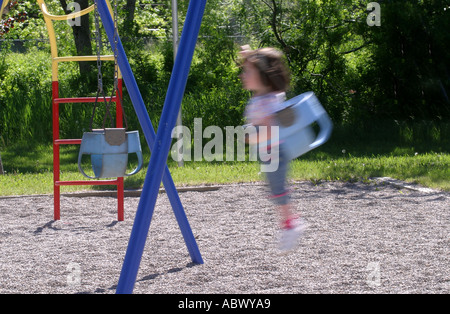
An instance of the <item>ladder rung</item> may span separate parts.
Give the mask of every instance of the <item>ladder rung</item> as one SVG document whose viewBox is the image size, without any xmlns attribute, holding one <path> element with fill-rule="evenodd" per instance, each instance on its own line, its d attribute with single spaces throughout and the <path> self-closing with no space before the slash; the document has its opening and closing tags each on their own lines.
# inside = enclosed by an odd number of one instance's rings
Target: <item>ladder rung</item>
<svg viewBox="0 0 450 314">
<path fill-rule="evenodd" d="M 53 142 L 57 145 L 66 145 L 73 144 L 78 145 L 76 144 L 81 144 L 82 140 L 80 139 L 58 139 Z"/>
<path fill-rule="evenodd" d="M 61 57 L 57 57 L 53 58 L 54 61 L 59 62 L 66 62 L 85 61 L 95 61 L 97 60 L 97 56 L 65 56 Z M 114 61 L 114 55 L 104 55 L 100 56 L 100 59 L 106 61 Z"/>
<path fill-rule="evenodd" d="M 58 186 L 66 186 L 85 185 L 118 185 L 118 180 L 96 180 L 98 181 L 93 180 L 91 181 L 55 181 L 55 185 Z"/>
<path fill-rule="evenodd" d="M 103 102 L 104 100 L 104 98 L 102 97 L 98 97 L 98 99 L 95 97 L 77 97 L 75 98 L 55 98 L 54 101 L 56 103 L 94 103 L 96 100 L 96 98 L 98 102 Z M 105 97 L 106 101 L 111 101 L 109 100 L 116 101 L 116 97 L 112 97 L 112 98 L 108 96 L 109 97 Z"/>
</svg>

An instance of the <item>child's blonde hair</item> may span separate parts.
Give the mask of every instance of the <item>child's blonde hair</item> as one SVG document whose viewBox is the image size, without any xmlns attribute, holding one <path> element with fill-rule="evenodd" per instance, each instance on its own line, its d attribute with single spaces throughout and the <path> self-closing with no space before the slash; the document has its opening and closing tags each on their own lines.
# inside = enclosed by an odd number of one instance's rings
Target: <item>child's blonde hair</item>
<svg viewBox="0 0 450 314">
<path fill-rule="evenodd" d="M 253 64 L 259 71 L 262 82 L 264 85 L 270 87 L 274 91 L 285 91 L 289 88 L 290 80 L 290 73 L 286 64 L 284 56 L 282 52 L 274 48 L 263 48 L 255 50 L 248 50 L 249 46 L 244 46 L 244 50 L 241 53 L 241 57 L 239 61 L 241 66 L 246 62 Z"/>
</svg>

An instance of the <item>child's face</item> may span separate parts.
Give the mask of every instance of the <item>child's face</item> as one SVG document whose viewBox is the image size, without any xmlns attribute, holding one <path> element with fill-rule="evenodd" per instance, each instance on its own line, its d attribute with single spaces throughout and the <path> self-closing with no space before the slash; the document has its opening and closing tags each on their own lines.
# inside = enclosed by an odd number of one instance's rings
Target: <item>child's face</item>
<svg viewBox="0 0 450 314">
<path fill-rule="evenodd" d="M 267 90 L 267 88 L 262 82 L 258 68 L 250 62 L 246 61 L 243 65 L 243 71 L 241 75 L 240 76 L 244 89 L 254 92 L 256 94 L 264 94 Z"/>
</svg>

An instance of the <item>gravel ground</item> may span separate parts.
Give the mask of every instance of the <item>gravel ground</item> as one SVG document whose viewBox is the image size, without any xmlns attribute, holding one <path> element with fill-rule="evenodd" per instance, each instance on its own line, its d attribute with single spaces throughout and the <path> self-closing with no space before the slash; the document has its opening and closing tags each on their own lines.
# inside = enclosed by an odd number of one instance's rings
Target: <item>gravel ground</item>
<svg viewBox="0 0 450 314">
<path fill-rule="evenodd" d="M 282 256 L 276 246 L 277 217 L 263 184 L 246 184 L 222 186 L 217 191 L 199 192 L 180 192 L 180 196 L 196 238 L 205 263 L 201 266 L 192 264 L 166 195 L 160 194 L 133 293 L 387 293 L 450 293 L 449 242 L 450 194 L 437 191 L 422 191 L 398 188 L 390 184 L 325 182 L 315 185 L 310 182 L 294 182 L 292 186 L 292 196 L 301 214 L 310 225 L 297 250 Z M 0 293 L 114 293 L 116 287 L 139 200 L 136 196 L 125 199 L 125 222 L 117 222 L 115 197 L 62 197 L 61 221 L 53 221 L 53 203 L 51 195 L 0 199 Z"/>
</svg>

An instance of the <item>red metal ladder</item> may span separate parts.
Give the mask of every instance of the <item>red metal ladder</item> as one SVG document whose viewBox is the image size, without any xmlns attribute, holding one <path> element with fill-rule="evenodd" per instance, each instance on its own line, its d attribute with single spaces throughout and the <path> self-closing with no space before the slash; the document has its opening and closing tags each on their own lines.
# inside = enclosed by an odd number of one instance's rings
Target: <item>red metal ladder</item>
<svg viewBox="0 0 450 314">
<path fill-rule="evenodd" d="M 60 220 L 61 202 L 61 186 L 104 185 L 108 185 L 117 186 L 117 194 L 118 206 L 117 217 L 118 221 L 124 221 L 124 177 L 110 180 L 92 180 L 64 181 L 60 179 L 60 145 L 81 145 L 81 139 L 60 139 L 59 110 L 59 104 L 95 103 L 97 97 L 59 98 L 59 80 L 53 80 L 52 85 L 52 99 L 53 133 L 53 173 L 54 195 L 54 220 Z M 116 105 L 116 128 L 123 128 L 123 117 L 121 103 L 119 100 L 119 95 L 122 95 L 122 80 L 119 70 L 118 91 L 114 97 L 106 97 L 107 101 L 113 101 Z M 62 58 L 53 58 L 53 62 L 78 61 L 76 58 L 64 57 Z M 97 56 L 85 56 L 82 61 L 93 61 L 97 60 Z M 111 60 L 111 56 L 101 56 L 101 60 Z"/>
</svg>

